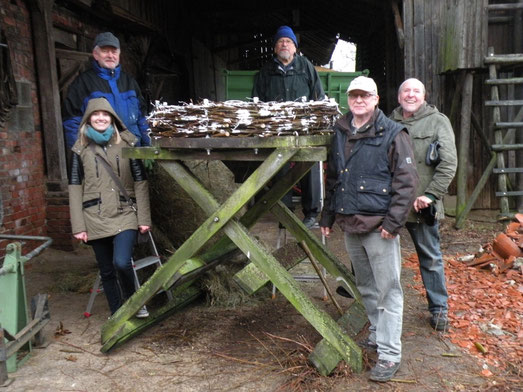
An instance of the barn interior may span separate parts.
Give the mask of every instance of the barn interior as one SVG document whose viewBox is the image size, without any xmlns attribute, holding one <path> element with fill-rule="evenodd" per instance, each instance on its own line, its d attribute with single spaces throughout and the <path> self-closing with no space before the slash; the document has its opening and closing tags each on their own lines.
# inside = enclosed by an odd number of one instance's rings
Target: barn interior
<svg viewBox="0 0 523 392">
<path fill-rule="evenodd" d="M 299 50 L 316 65 L 328 65 L 338 38 L 357 44 L 356 70 L 368 69 L 382 91 L 394 90 L 403 76 L 402 68 L 403 60 L 401 49 L 398 44 L 395 21 L 401 19 L 397 3 L 377 0 L 333 1 L 328 3 L 305 1 L 282 1 L 248 2 L 224 1 L 194 3 L 161 1 L 150 2 L 130 1 L 111 1 L 60 0 L 55 2 L 55 14 L 73 15 L 83 22 L 78 30 L 71 29 L 69 17 L 53 20 L 58 63 L 58 74 L 62 94 L 78 68 L 79 56 L 70 52 L 90 52 L 92 40 L 98 31 L 111 30 L 125 41 L 122 45 L 122 63 L 125 69 L 136 76 L 143 88 L 143 93 L 149 102 L 159 99 L 170 103 L 208 98 L 214 100 L 225 99 L 224 70 L 256 70 L 272 56 L 272 38 L 279 25 L 290 25 L 294 30 L 299 40 Z M 384 111 L 392 108 L 394 102 L 385 98 L 382 102 Z"/>
</svg>

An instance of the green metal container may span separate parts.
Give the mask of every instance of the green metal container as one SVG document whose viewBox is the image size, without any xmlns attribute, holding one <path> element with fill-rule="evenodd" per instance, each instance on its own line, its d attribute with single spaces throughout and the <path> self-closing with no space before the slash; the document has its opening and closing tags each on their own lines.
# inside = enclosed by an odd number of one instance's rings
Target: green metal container
<svg viewBox="0 0 523 392">
<path fill-rule="evenodd" d="M 346 95 L 346 91 L 350 82 L 355 78 L 362 75 L 368 76 L 369 72 L 366 68 L 366 70 L 355 72 L 322 71 L 318 72 L 321 82 L 326 94 L 330 98 L 334 98 L 339 105 L 341 113 L 346 113 L 348 109 Z M 224 70 L 226 91 L 226 100 L 241 100 L 245 101 L 251 98 L 252 89 L 255 75 L 258 71 L 233 70 Z"/>
</svg>

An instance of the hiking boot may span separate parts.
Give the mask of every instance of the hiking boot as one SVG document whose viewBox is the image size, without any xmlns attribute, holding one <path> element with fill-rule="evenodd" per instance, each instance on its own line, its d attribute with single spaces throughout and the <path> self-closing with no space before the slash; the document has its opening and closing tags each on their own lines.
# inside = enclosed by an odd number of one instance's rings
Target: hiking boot
<svg viewBox="0 0 523 392">
<path fill-rule="evenodd" d="M 396 373 L 400 366 L 400 362 L 395 362 L 383 360 L 378 360 L 378 361 L 372 370 L 369 378 L 373 381 L 381 382 L 385 382 L 390 380 Z"/>
<path fill-rule="evenodd" d="M 135 317 L 140 318 L 145 318 L 149 317 L 149 313 L 145 305 L 143 307 L 139 309 L 139 310 L 135 315 Z"/>
<path fill-rule="evenodd" d="M 367 338 L 368 339 L 363 339 L 359 341 L 358 342 L 358 346 L 364 349 L 372 351 L 377 351 L 378 345 L 374 342 Z"/>
<path fill-rule="evenodd" d="M 302 221 L 306 228 L 307 227 L 309 229 L 314 227 L 316 222 L 316 218 L 313 216 L 307 216 L 305 217 L 304 217 L 303 221 Z"/>
<path fill-rule="evenodd" d="M 445 332 L 448 331 L 449 327 L 449 322 L 446 314 L 442 313 L 433 313 L 429 321 L 431 327 L 437 331 L 441 331 Z"/>
</svg>

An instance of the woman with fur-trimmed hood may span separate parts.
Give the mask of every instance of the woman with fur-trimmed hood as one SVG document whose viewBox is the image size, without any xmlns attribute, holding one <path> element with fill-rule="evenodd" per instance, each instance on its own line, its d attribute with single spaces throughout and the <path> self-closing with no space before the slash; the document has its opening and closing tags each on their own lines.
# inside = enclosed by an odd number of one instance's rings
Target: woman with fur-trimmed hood
<svg viewBox="0 0 523 392">
<path fill-rule="evenodd" d="M 72 231 L 75 238 L 85 242 L 92 246 L 97 260 L 103 287 L 112 315 L 124 301 L 134 293 L 135 289 L 131 258 L 138 230 L 142 233 L 149 231 L 151 226 L 148 186 L 145 169 L 141 160 L 122 158 L 122 148 L 135 146 L 137 138 L 128 131 L 111 106 L 105 98 L 96 98 L 89 101 L 84 115 L 80 123 L 78 139 L 72 148 L 69 181 L 69 194 Z M 102 160 L 108 162 L 134 203 L 129 203 L 109 173 Z M 135 315 L 139 317 L 148 317 L 145 306 Z M 119 283 L 123 297 L 120 295 Z"/>
</svg>

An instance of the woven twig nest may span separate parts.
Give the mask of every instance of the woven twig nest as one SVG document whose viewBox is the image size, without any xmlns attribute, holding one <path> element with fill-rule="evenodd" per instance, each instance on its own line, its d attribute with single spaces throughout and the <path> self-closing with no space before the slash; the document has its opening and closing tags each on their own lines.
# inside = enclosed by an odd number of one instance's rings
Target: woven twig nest
<svg viewBox="0 0 523 392">
<path fill-rule="evenodd" d="M 168 137 L 204 137 L 255 136 L 264 137 L 277 136 L 321 134 L 331 132 L 331 128 L 340 114 L 337 103 L 333 98 L 320 101 L 296 102 L 260 102 L 255 99 L 251 102 L 235 101 L 215 102 L 204 100 L 202 104 L 169 105 L 165 103 L 156 102 L 155 107 L 148 119 L 153 136 Z"/>
</svg>

